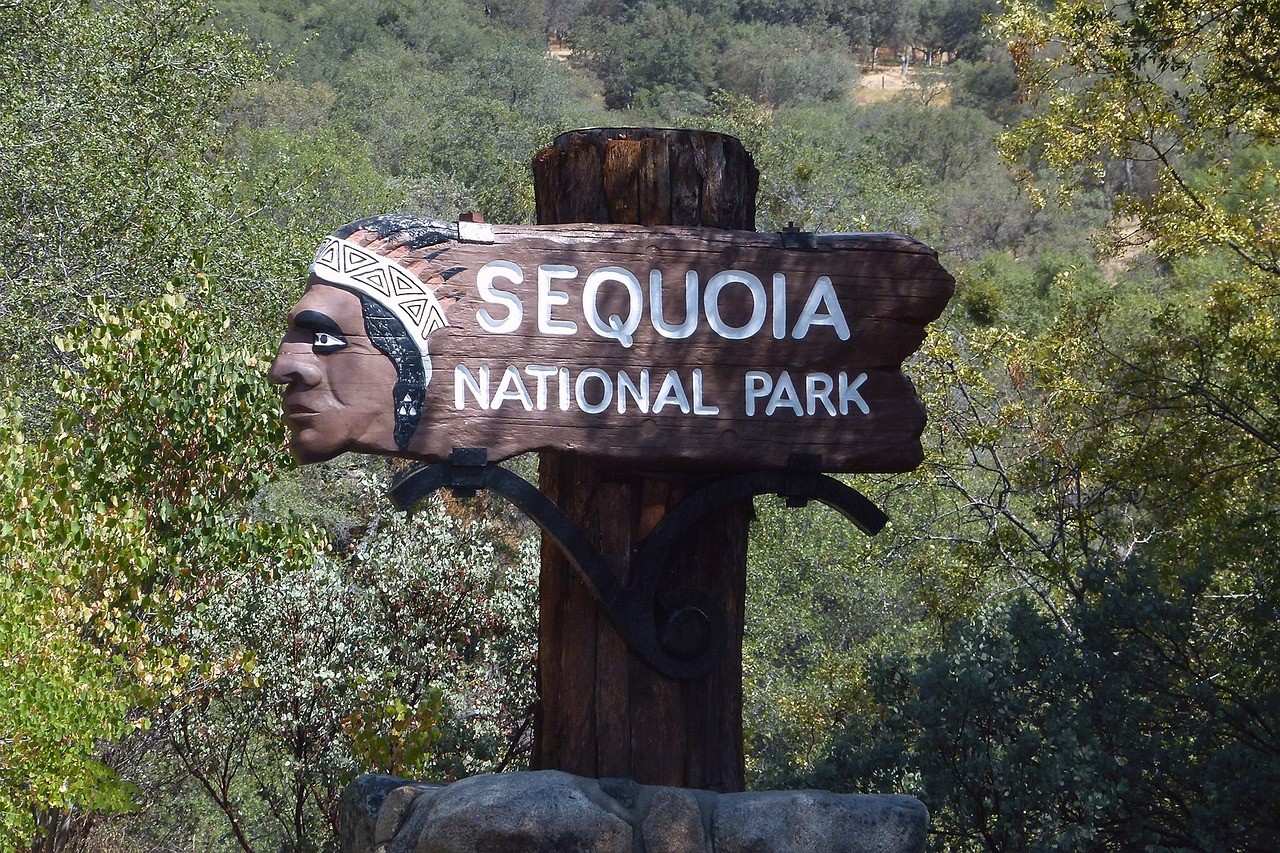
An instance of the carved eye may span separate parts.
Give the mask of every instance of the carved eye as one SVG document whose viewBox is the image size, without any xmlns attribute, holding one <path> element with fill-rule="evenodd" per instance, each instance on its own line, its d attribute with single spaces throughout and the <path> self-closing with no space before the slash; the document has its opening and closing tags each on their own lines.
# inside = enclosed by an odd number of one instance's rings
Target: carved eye
<svg viewBox="0 0 1280 853">
<path fill-rule="evenodd" d="M 327 354 L 335 352 L 347 346 L 347 341 L 340 336 L 331 334 L 326 332 L 316 331 L 313 334 L 313 348 L 323 354 Z"/>
</svg>

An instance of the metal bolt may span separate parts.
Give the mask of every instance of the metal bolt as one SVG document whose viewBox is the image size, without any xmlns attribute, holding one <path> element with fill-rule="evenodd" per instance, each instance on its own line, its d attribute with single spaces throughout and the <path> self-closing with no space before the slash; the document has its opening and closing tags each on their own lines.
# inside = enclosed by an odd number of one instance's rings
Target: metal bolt
<svg viewBox="0 0 1280 853">
<path fill-rule="evenodd" d="M 669 615 L 661 630 L 660 641 L 663 649 L 673 656 L 685 660 L 696 658 L 705 652 L 709 646 L 711 635 L 711 620 L 702 609 L 692 606 L 686 606 L 678 609 Z"/>
</svg>

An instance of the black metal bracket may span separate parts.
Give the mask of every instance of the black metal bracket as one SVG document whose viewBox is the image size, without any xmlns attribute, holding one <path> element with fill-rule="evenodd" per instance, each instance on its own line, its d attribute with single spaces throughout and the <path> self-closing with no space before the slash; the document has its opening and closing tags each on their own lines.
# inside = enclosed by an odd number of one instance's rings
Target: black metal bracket
<svg viewBox="0 0 1280 853">
<path fill-rule="evenodd" d="M 801 231 L 793 222 L 789 222 L 787 227 L 779 232 L 783 248 L 789 249 L 812 250 L 817 248 L 816 235 L 812 232 Z"/>
<path fill-rule="evenodd" d="M 888 521 L 882 512 L 861 493 L 827 474 L 801 471 L 764 471 L 732 475 L 717 479 L 689 494 L 632 550 L 627 584 L 620 583 L 619 558 L 600 555 L 577 526 L 557 506 L 529 482 L 501 466 L 489 463 L 484 449 L 462 448 L 454 450 L 448 462 L 424 465 L 399 478 L 390 489 L 392 499 L 401 509 L 410 509 L 427 495 L 445 486 L 467 497 L 482 488 L 502 496 L 532 519 L 562 551 L 631 649 L 660 673 L 675 679 L 693 679 L 707 675 L 724 647 L 726 631 L 724 614 L 702 596 L 657 588 L 677 544 L 698 525 L 721 509 L 766 493 L 784 496 L 788 506 L 802 506 L 812 499 L 833 507 L 868 535 L 876 535 Z"/>
</svg>

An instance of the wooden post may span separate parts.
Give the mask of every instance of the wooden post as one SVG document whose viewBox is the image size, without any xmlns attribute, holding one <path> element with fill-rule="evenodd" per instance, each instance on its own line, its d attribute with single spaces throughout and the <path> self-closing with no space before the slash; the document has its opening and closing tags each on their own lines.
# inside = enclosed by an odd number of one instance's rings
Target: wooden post
<svg viewBox="0 0 1280 853">
<path fill-rule="evenodd" d="M 728 634 L 722 656 L 708 678 L 683 682 L 662 677 L 630 652 L 554 544 L 545 538 L 542 547 L 538 673 L 540 697 L 533 767 L 558 769 L 580 775 L 629 777 L 642 783 L 736 791 L 744 789 L 742 738 L 742 656 L 747 538 L 751 507 L 748 501 L 714 519 L 688 538 L 661 583 L 699 591 L 724 612 Z M 753 230 L 758 173 L 749 154 L 735 138 L 712 132 L 629 128 L 580 130 L 563 134 L 533 159 L 538 224 L 595 223 L 698 226 Z M 592 536 L 599 551 L 624 556 L 693 485 L 687 477 L 628 469 L 583 454 L 545 451 L 540 458 L 540 489 Z"/>
</svg>

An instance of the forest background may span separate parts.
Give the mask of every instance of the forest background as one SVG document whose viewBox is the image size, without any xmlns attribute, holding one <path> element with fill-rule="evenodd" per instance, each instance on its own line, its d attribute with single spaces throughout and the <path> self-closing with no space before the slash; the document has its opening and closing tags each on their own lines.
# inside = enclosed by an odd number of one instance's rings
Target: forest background
<svg viewBox="0 0 1280 853">
<path fill-rule="evenodd" d="M 930 807 L 933 850 L 1274 850 L 1280 837 L 1280 548 L 1277 477 L 1280 454 L 1280 7 L 1275 0 L 1001 0 L 431 0 L 18 0 L 0 6 L 0 850 L 56 851 L 333 851 L 337 793 L 366 769 L 440 780 L 526 766 L 534 695 L 537 535 L 497 503 L 440 496 L 409 518 L 389 507 L 387 463 L 352 457 L 300 471 L 289 464 L 265 367 L 313 246 L 338 223 L 392 209 L 449 219 L 473 209 L 495 222 L 531 222 L 530 156 L 561 130 L 590 125 L 678 125 L 725 130 L 741 137 L 761 168 L 759 229 L 898 230 L 933 244 L 958 279 L 957 297 L 909 368 L 929 408 L 925 465 L 910 475 L 855 478 L 893 520 L 872 540 L 825 511 L 758 502 L 750 552 L 745 694 L 750 785 L 915 793 Z"/>
</svg>

